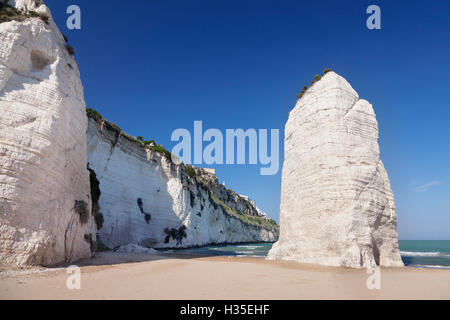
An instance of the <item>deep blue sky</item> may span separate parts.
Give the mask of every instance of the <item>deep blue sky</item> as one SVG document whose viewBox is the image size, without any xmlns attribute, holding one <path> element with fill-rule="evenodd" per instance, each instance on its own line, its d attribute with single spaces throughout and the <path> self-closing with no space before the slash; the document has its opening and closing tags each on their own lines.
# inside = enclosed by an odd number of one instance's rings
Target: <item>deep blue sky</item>
<svg viewBox="0 0 450 320">
<path fill-rule="evenodd" d="M 69 37 L 69 43 L 74 46 L 85 90 L 86 103 L 130 134 L 156 140 L 170 150 L 174 144 L 169 138 L 175 128 L 193 129 L 193 120 L 202 120 L 204 128 L 280 128 L 281 161 L 285 122 L 296 101 L 295 94 L 317 74 L 329 66 L 348 80 L 360 96 L 373 104 L 380 127 L 381 155 L 390 177 L 397 204 L 399 239 L 450 239 L 450 125 L 449 95 L 450 91 L 450 1 L 263 1 L 213 1 L 106 1 L 46 0 L 61 31 Z M 215 166 L 218 177 L 239 193 L 248 195 L 272 217 L 278 220 L 281 176 L 259 176 L 259 166 L 223 166 Z M 69 4 L 78 4 L 82 11 L 82 30 L 70 31 L 65 27 L 66 9 Z M 367 30 L 365 10 L 371 3 L 381 6 L 382 30 Z"/>
</svg>

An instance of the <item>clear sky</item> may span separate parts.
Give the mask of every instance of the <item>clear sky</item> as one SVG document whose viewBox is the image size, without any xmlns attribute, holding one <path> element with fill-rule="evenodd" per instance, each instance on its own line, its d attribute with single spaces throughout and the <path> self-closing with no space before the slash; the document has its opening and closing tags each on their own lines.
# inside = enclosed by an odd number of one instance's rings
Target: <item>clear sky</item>
<svg viewBox="0 0 450 320">
<path fill-rule="evenodd" d="M 450 239 L 450 62 L 450 1 L 333 1 L 248 1 L 242 0 L 166 1 L 46 0 L 61 31 L 69 37 L 69 42 L 75 49 L 85 91 L 86 104 L 130 134 L 156 140 L 170 150 L 174 145 L 169 138 L 175 128 L 193 129 L 193 120 L 202 120 L 204 128 L 218 128 L 224 132 L 228 128 L 280 128 L 280 162 L 283 158 L 284 126 L 300 89 L 327 66 L 347 79 L 360 96 L 373 104 L 379 124 L 381 156 L 389 175 L 396 200 L 400 239 Z M 280 196 L 281 172 L 274 176 L 261 176 L 256 165 L 221 165 L 215 167 L 219 179 L 238 192 L 250 196 L 269 216 L 278 220 Z M 82 12 L 82 30 L 69 31 L 66 27 L 66 7 L 72 4 L 80 5 Z M 381 7 L 381 30 L 367 30 L 365 9 L 373 3 Z"/>
</svg>

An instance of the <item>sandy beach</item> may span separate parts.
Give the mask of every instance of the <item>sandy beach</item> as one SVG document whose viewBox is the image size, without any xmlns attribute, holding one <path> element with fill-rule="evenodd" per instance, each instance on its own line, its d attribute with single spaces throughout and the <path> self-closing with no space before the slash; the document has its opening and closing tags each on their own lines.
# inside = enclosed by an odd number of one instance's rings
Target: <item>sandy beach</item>
<svg viewBox="0 0 450 320">
<path fill-rule="evenodd" d="M 81 269 L 81 290 L 70 290 L 66 288 L 67 273 L 66 266 L 21 270 L 3 269 L 0 275 L 0 299 L 234 299 L 450 299 L 450 270 L 438 269 L 404 268 L 381 268 L 381 290 L 368 290 L 366 283 L 369 275 L 365 269 L 352 269 L 314 266 L 282 261 L 268 261 L 256 258 L 232 257 L 198 257 L 175 255 L 153 255 L 105 252 L 96 254 L 93 259 L 77 262 Z"/>
</svg>

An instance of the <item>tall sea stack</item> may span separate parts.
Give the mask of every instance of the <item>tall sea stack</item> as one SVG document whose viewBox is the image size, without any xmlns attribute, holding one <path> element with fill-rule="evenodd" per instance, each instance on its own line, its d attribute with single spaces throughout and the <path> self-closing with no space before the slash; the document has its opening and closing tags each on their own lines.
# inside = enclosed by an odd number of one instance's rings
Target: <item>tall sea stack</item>
<svg viewBox="0 0 450 320">
<path fill-rule="evenodd" d="M 358 95 L 344 78 L 330 71 L 310 87 L 297 102 L 295 107 L 291 112 L 285 128 L 285 155 L 282 173 L 282 185 L 280 215 L 280 237 L 269 253 L 268 259 L 294 260 L 299 262 L 335 266 L 343 266 L 356 268 L 380 266 L 403 266 L 399 250 L 395 204 L 388 176 L 381 160 L 378 142 L 378 124 L 371 104 L 365 100 L 359 99 Z"/>
</svg>

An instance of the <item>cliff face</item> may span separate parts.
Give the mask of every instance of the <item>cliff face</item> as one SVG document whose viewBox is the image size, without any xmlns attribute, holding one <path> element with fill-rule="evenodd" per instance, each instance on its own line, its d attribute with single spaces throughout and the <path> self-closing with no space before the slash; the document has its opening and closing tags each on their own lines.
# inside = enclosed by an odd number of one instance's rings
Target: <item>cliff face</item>
<svg viewBox="0 0 450 320">
<path fill-rule="evenodd" d="M 402 266 L 396 229 L 396 215 L 394 199 L 387 174 L 379 157 L 378 126 L 372 106 L 366 101 L 361 99 L 345 79 L 333 72 L 328 72 L 303 95 L 291 112 L 285 130 L 285 156 L 282 174 L 282 186 L 280 216 L 281 237 L 270 252 L 268 258 L 294 260 L 305 263 L 314 263 L 326 265 L 354 267 L 393 266 Z"/>
<path fill-rule="evenodd" d="M 98 116 L 97 119 L 90 118 L 87 132 L 89 168 L 93 170 L 100 184 L 99 210 L 103 216 L 104 220 L 102 228 L 98 230 L 100 241 L 109 248 L 131 243 L 153 248 L 197 246 L 216 243 L 275 241 L 278 234 L 278 227 L 268 220 L 257 216 L 257 210 L 251 202 L 219 184 L 216 176 L 202 169 L 189 167 L 190 171 L 183 164 L 176 165 L 158 149 L 150 147 L 125 134 L 119 129 Z"/>
<path fill-rule="evenodd" d="M 79 71 L 70 48 L 54 23 L 47 7 L 39 0 L 13 0 L 8 2 L 0 1 L 0 263 L 11 265 L 49 265 L 65 261 L 70 262 L 90 256 L 98 243 L 95 235 L 100 234 L 102 243 L 111 248 L 125 244 L 134 243 L 149 247 L 183 247 L 217 243 L 275 241 L 279 230 L 274 222 L 259 216 L 260 212 L 252 202 L 219 184 L 215 176 L 204 170 L 171 163 L 170 154 L 158 146 L 146 146 L 100 117 L 87 121 L 85 105 Z"/>
<path fill-rule="evenodd" d="M 2 263 L 19 265 L 32 264 L 48 265 L 62 261 L 71 261 L 91 255 L 89 236 L 95 240 L 95 227 L 90 213 L 89 174 L 86 168 L 86 134 L 87 124 L 82 86 L 76 62 L 69 54 L 63 37 L 52 20 L 48 8 L 39 1 L 9 1 L 11 8 L 0 3 L 2 14 L 0 26 L 0 259 Z"/>
</svg>

